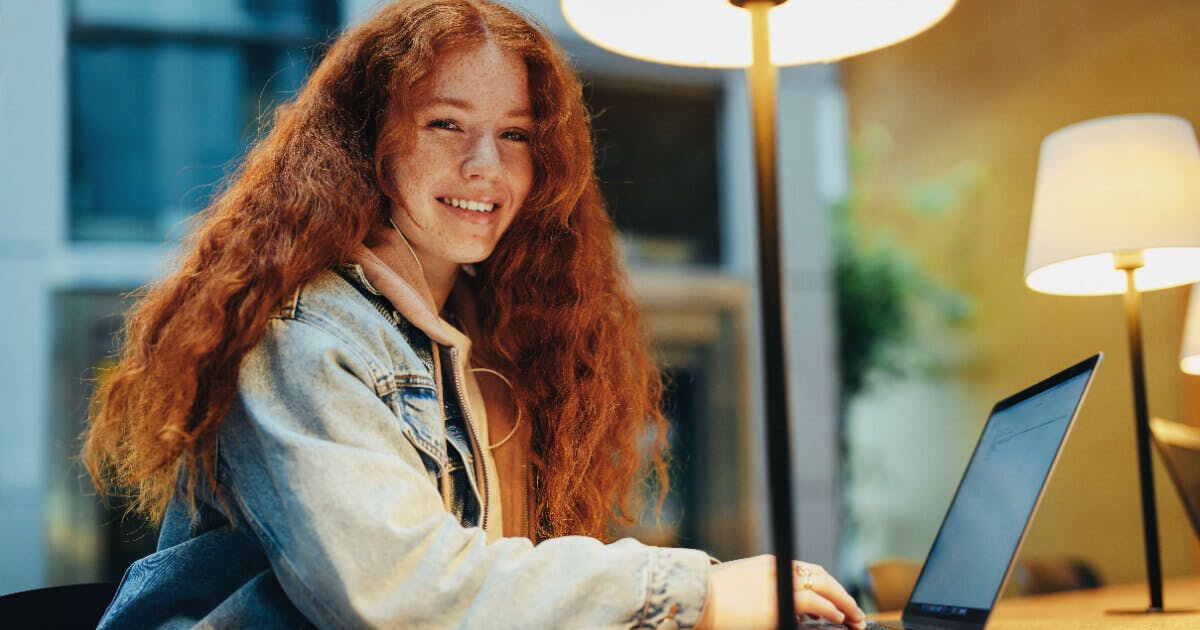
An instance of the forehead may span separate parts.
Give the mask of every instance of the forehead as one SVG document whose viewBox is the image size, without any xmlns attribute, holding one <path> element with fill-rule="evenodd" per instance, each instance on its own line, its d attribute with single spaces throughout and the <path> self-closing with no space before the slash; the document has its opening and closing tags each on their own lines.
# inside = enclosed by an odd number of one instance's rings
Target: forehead
<svg viewBox="0 0 1200 630">
<path fill-rule="evenodd" d="M 494 105 L 508 109 L 529 109 L 528 72 L 524 60 L 516 53 L 503 49 L 490 41 L 471 48 L 449 51 L 440 55 L 423 91 L 426 101 L 447 99 L 460 100 L 483 105 Z"/>
</svg>

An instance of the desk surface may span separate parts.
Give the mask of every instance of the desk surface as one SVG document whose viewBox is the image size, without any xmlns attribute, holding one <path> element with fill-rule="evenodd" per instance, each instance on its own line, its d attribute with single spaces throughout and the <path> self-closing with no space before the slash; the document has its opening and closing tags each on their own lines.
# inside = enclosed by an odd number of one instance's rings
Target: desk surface
<svg viewBox="0 0 1200 630">
<path fill-rule="evenodd" d="M 987 630 L 1066 630 L 1085 629 L 1194 630 L 1200 627 L 1200 575 L 1168 580 L 1164 587 L 1164 600 L 1168 609 L 1193 608 L 1191 613 L 1144 615 L 1105 615 L 1106 610 L 1143 608 L 1148 604 L 1149 598 L 1145 583 L 1112 586 L 1096 589 L 1001 600 L 997 605 L 988 623 Z"/>
</svg>

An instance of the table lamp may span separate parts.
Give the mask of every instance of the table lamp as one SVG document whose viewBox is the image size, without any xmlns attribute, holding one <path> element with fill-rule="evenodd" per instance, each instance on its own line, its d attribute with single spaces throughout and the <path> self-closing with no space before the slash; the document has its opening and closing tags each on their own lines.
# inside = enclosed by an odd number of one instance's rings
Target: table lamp
<svg viewBox="0 0 1200 630">
<path fill-rule="evenodd" d="M 1039 292 L 1066 295 L 1124 294 L 1131 363 L 1136 443 L 1139 474 L 1145 554 L 1150 600 L 1147 610 L 1113 612 L 1163 612 L 1162 583 L 1142 346 L 1140 292 L 1176 286 L 1200 280 L 1200 152 L 1190 123 L 1182 118 L 1160 114 L 1131 114 L 1089 120 L 1065 127 L 1046 137 L 1041 147 L 1025 269 L 1026 285 Z"/>
<path fill-rule="evenodd" d="M 1191 289 L 1188 307 L 1186 315 L 1183 343 L 1181 350 L 1180 367 L 1183 372 L 1194 375 L 1200 375 L 1200 285 L 1193 285 Z"/>
<path fill-rule="evenodd" d="M 777 574 L 776 593 L 780 627 L 795 627 L 791 560 L 794 556 L 788 414 L 782 316 L 776 137 L 776 66 L 831 61 L 880 48 L 907 39 L 932 26 L 949 12 L 956 0 L 657 0 L 562 0 L 561 6 L 567 22 L 586 39 L 599 46 L 624 55 L 668 64 L 715 67 L 747 67 L 754 127 L 759 256 L 760 312 L 763 333 L 766 430 L 772 527 Z"/>
</svg>

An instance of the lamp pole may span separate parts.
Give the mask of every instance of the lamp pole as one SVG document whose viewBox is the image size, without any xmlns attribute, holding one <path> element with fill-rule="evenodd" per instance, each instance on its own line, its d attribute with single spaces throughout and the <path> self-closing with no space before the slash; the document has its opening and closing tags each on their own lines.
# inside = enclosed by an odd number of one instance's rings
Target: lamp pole
<svg viewBox="0 0 1200 630">
<path fill-rule="evenodd" d="M 779 628 L 795 628 L 797 619 L 793 592 L 792 561 L 795 555 L 792 503 L 790 439 L 783 317 L 779 228 L 776 131 L 777 71 L 770 60 L 769 11 L 787 0 L 730 0 L 731 4 L 748 10 L 751 18 L 753 61 L 747 70 L 754 130 L 760 305 L 765 383 L 766 437 L 771 520 L 776 564 L 776 591 Z"/>
<path fill-rule="evenodd" d="M 1159 544 L 1155 491 L 1150 448 L 1149 418 L 1142 348 L 1141 299 L 1135 285 L 1135 271 L 1145 265 L 1142 251 L 1115 255 L 1114 268 L 1124 271 L 1126 276 L 1126 290 L 1124 294 L 1124 303 L 1128 330 L 1135 412 L 1135 428 L 1141 499 L 1144 546 L 1150 601 L 1148 609 L 1128 612 L 1163 612 L 1162 574 Z"/>
</svg>

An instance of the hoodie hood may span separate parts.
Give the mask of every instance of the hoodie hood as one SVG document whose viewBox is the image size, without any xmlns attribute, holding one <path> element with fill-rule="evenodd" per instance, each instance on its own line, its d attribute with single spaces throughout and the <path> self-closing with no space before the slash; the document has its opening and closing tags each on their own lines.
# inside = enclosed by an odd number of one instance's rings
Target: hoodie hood
<svg viewBox="0 0 1200 630">
<path fill-rule="evenodd" d="M 465 352 L 469 350 L 469 340 L 440 316 L 427 282 L 420 270 L 419 261 L 397 231 L 384 229 L 373 235 L 376 241 L 374 246 L 358 245 L 352 255 L 353 261 L 361 267 L 369 289 L 387 298 L 402 316 L 420 329 L 434 341 L 442 345 L 454 346 Z"/>
</svg>

